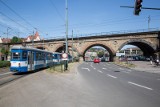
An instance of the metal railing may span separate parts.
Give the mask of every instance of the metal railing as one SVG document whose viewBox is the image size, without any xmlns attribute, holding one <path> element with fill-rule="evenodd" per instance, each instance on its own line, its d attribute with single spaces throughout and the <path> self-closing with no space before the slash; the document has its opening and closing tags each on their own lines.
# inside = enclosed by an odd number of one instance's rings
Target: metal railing
<svg viewBox="0 0 160 107">
<path fill-rule="evenodd" d="M 110 35 L 108 36 L 119 34 L 123 34 L 136 33 L 151 32 L 156 31 L 160 31 L 160 29 L 158 28 L 151 28 L 149 29 L 145 29 L 131 30 L 124 30 L 118 31 L 104 32 L 96 33 L 82 34 L 74 34 L 73 37 L 74 38 L 91 37 L 92 35 L 92 37 L 97 36 Z M 57 37 L 49 38 L 45 38 L 45 40 L 49 40 L 54 39 L 52 40 L 64 39 L 65 41 L 65 36 L 55 36 Z M 72 38 L 72 35 L 68 35 L 68 38 Z"/>
</svg>

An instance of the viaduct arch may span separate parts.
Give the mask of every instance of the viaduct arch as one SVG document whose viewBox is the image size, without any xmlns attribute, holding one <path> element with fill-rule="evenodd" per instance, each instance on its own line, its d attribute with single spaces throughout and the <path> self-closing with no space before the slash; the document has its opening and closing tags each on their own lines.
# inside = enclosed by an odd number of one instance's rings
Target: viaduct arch
<svg viewBox="0 0 160 107">
<path fill-rule="evenodd" d="M 84 37 L 75 38 L 74 37 L 72 42 L 72 38 L 68 38 L 68 43 L 69 49 L 72 49 L 72 43 L 73 45 L 74 51 L 76 51 L 77 52 L 79 56 L 83 57 L 85 53 L 90 47 L 95 46 L 101 46 L 105 48 L 110 54 L 110 60 L 113 61 L 116 59 L 116 52 L 117 52 L 124 46 L 128 44 L 130 45 L 134 45 L 138 47 L 143 51 L 145 56 L 149 56 L 154 54 L 155 53 L 160 52 L 160 32 L 158 31 L 152 31 L 148 32 L 142 32 L 134 33 L 118 34 L 114 34 L 106 35 L 108 34 L 100 35 L 96 35 Z M 47 50 L 52 52 L 56 52 L 55 51 L 59 52 L 64 49 L 63 48 L 64 38 L 63 39 L 49 40 L 44 40 L 44 42 L 40 41 L 35 41 L 34 43 L 34 47 L 39 48 L 40 48 L 44 47 L 46 51 Z M 26 42 L 27 47 L 28 46 L 32 46 L 32 42 Z M 21 43 L 16 43 L 18 44 L 9 44 L 11 48 L 14 45 L 21 45 Z"/>
</svg>

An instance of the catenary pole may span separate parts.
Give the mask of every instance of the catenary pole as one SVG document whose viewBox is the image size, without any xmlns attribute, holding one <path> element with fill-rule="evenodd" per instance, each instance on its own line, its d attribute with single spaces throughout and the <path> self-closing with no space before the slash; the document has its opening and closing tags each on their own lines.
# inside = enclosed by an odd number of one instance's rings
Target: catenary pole
<svg viewBox="0 0 160 107">
<path fill-rule="evenodd" d="M 68 0 L 64 1 L 66 2 L 66 25 L 65 23 L 66 27 L 66 41 L 65 39 L 66 45 L 66 50 L 65 51 L 68 55 Z M 65 70 L 67 70 L 68 66 L 68 60 L 66 60 L 65 63 Z"/>
</svg>

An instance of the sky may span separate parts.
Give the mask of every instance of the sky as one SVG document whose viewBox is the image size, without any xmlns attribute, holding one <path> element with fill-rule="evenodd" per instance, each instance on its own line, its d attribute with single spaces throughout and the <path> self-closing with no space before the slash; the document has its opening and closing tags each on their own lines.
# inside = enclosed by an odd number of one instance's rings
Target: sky
<svg viewBox="0 0 160 107">
<path fill-rule="evenodd" d="M 119 6 L 134 6 L 134 0 L 68 0 L 68 35 L 72 35 L 72 29 L 74 37 L 82 36 L 82 35 L 98 33 L 107 32 L 117 32 L 138 31 L 143 29 L 148 30 L 149 15 L 150 17 L 149 29 L 150 28 L 160 29 L 160 10 L 142 10 L 139 16 L 135 16 L 133 13 L 134 9 L 132 8 L 122 8 Z M 8 30 L 8 37 L 11 38 L 14 36 L 25 38 L 29 35 L 34 34 L 32 33 L 38 31 L 41 38 L 50 39 L 52 38 L 65 37 L 66 28 L 65 27 L 66 19 L 65 12 L 66 14 L 65 6 L 66 0 L 0 0 L 0 36 L 4 39 L 7 35 Z M 145 7 L 160 8 L 160 0 L 143 0 L 142 6 Z"/>
</svg>

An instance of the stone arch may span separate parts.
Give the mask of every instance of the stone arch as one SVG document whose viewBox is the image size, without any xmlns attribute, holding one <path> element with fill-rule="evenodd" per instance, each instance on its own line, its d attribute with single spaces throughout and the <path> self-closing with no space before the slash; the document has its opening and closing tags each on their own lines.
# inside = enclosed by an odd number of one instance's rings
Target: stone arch
<svg viewBox="0 0 160 107">
<path fill-rule="evenodd" d="M 132 39 L 122 44 L 122 45 L 117 49 L 120 50 L 126 45 L 133 45 L 139 47 L 143 52 L 145 57 L 146 56 L 148 57 L 152 55 L 156 52 L 156 46 L 155 46 L 151 43 L 147 41 L 140 39 Z"/>
<path fill-rule="evenodd" d="M 110 55 L 110 59 L 108 60 L 113 61 L 114 55 L 115 57 L 115 51 L 114 53 L 113 49 L 110 49 L 112 48 L 106 45 L 107 44 L 99 43 L 94 43 L 90 44 L 87 44 L 87 47 L 86 45 L 82 52 L 83 59 L 84 61 L 84 58 L 86 51 L 90 48 L 94 46 L 100 46 L 104 48 L 108 51 Z"/>
<path fill-rule="evenodd" d="M 34 48 L 40 49 L 44 49 L 45 50 L 50 51 L 48 47 L 44 45 L 44 46 L 39 45 Z"/>
<path fill-rule="evenodd" d="M 58 45 L 55 49 L 54 51 L 57 52 L 61 52 L 62 49 L 63 51 L 63 45 Z M 79 52 L 77 48 L 73 46 L 74 47 L 73 48 L 79 55 Z M 70 45 L 68 45 L 68 48 L 71 48 L 72 46 Z"/>
</svg>

